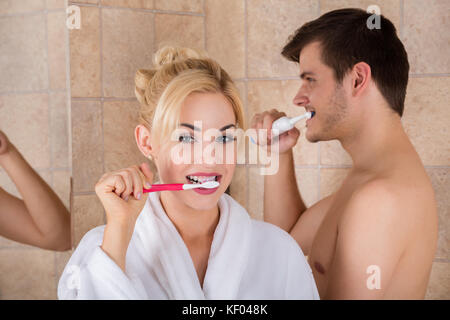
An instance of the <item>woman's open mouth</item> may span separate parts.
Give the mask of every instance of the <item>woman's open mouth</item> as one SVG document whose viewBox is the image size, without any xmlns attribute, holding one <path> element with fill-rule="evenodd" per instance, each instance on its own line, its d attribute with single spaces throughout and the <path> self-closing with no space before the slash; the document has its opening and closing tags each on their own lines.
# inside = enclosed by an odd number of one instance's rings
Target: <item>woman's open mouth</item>
<svg viewBox="0 0 450 320">
<path fill-rule="evenodd" d="M 201 184 L 210 181 L 216 181 L 220 183 L 222 175 L 221 175 L 217 173 L 206 173 L 198 172 L 186 176 L 188 183 L 193 184 Z M 219 187 L 210 189 L 202 188 L 196 188 L 192 190 L 200 194 L 205 195 L 214 193 L 218 188 Z"/>
</svg>

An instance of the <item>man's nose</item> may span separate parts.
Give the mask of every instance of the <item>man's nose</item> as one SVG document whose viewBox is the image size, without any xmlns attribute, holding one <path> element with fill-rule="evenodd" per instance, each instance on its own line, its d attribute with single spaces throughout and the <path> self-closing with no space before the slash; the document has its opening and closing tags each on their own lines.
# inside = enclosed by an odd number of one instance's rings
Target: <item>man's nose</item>
<svg viewBox="0 0 450 320">
<path fill-rule="evenodd" d="M 297 106 L 302 107 L 306 106 L 309 102 L 309 99 L 305 89 L 303 85 L 301 85 L 296 94 L 293 101 L 292 102 Z"/>
<path fill-rule="evenodd" d="M 309 103 L 309 99 L 302 87 L 300 87 L 300 88 L 293 100 L 293 104 L 301 107 L 305 107 Z"/>
</svg>

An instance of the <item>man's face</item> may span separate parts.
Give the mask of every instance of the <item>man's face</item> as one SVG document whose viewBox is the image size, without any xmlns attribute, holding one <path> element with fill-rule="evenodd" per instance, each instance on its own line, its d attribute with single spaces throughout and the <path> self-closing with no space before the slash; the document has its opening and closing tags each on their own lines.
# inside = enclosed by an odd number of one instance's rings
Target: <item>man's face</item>
<svg viewBox="0 0 450 320">
<path fill-rule="evenodd" d="M 299 67 L 300 71 L 301 85 L 293 101 L 295 105 L 303 107 L 308 111 L 315 112 L 314 117 L 306 121 L 307 128 L 306 137 L 310 142 L 326 141 L 338 138 L 342 127 L 343 121 L 348 113 L 348 109 L 346 95 L 342 86 L 338 84 L 335 79 L 333 70 L 322 62 L 321 57 L 321 48 L 319 42 L 313 42 L 303 48 L 300 55 Z"/>
</svg>

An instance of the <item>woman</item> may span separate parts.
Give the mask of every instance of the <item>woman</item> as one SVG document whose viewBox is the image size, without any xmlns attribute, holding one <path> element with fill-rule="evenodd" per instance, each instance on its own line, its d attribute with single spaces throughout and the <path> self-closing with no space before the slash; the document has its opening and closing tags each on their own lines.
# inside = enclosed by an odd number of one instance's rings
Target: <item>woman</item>
<svg viewBox="0 0 450 320">
<path fill-rule="evenodd" d="M 85 235 L 68 263 L 59 283 L 58 296 L 62 299 L 309 299 L 318 299 L 317 290 L 309 267 L 298 245 L 287 233 L 272 225 L 250 219 L 246 210 L 224 192 L 231 182 L 236 162 L 236 129 L 244 125 L 243 108 L 236 88 L 227 73 L 214 61 L 190 49 L 164 48 L 155 54 L 155 70 L 138 70 L 135 80 L 137 97 L 141 104 L 140 123 L 134 131 L 139 150 L 154 161 L 161 183 L 199 183 L 210 180 L 219 181 L 219 187 L 208 190 L 166 191 L 142 194 L 142 189 L 153 181 L 149 167 L 145 164 L 105 174 L 96 185 L 96 191 L 106 211 L 107 224 L 92 230 Z M 219 153 L 228 159 L 232 155 L 230 163 L 217 161 Z"/>
</svg>

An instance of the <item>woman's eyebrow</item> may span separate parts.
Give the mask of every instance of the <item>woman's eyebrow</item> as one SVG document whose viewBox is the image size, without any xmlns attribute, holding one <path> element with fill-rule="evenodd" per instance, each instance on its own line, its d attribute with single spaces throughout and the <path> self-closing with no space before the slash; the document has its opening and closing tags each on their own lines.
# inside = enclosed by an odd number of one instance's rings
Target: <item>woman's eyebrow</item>
<svg viewBox="0 0 450 320">
<path fill-rule="evenodd" d="M 220 129 L 220 131 L 224 131 L 229 128 L 234 127 L 235 128 L 237 127 L 233 124 L 229 124 L 225 126 Z"/>
<path fill-rule="evenodd" d="M 201 130 L 193 125 L 185 123 L 181 123 L 180 126 L 184 126 L 189 128 L 195 131 L 199 131 Z M 225 126 L 220 129 L 220 131 L 225 131 L 225 130 L 230 128 L 232 127 L 236 128 L 237 127 L 233 124 L 229 124 Z"/>
</svg>

